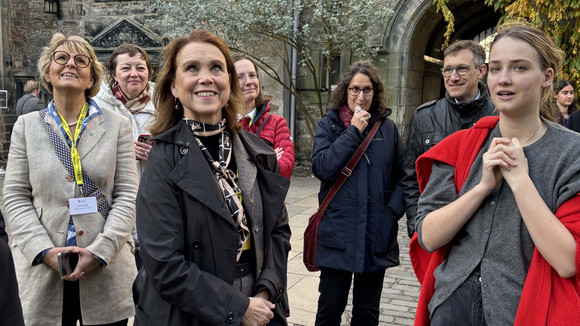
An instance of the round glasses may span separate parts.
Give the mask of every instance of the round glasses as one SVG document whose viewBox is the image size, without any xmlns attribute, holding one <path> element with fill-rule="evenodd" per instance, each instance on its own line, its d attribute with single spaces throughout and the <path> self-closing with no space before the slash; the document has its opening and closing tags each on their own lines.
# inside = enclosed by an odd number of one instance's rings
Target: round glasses
<svg viewBox="0 0 580 326">
<path fill-rule="evenodd" d="M 445 67 L 441 68 L 441 71 L 444 77 L 450 77 L 453 73 L 455 70 L 458 76 L 463 76 L 467 74 L 472 67 L 471 66 L 467 66 L 461 65 L 462 66 L 452 67 Z"/>
<path fill-rule="evenodd" d="M 68 62 L 71 56 L 72 55 L 64 51 L 54 51 L 52 57 L 54 62 L 61 65 L 66 65 Z M 87 55 L 81 54 L 77 54 L 73 56 L 73 57 L 75 65 L 76 65 L 80 68 L 86 68 L 90 64 L 92 60 Z"/>
<path fill-rule="evenodd" d="M 372 88 L 367 88 L 361 89 L 357 87 L 350 87 L 352 88 L 348 88 L 349 94 L 353 96 L 358 96 L 362 90 L 363 95 L 365 96 L 369 96 L 373 95 L 374 91 L 374 89 Z"/>
<path fill-rule="evenodd" d="M 253 81 L 257 80 L 258 78 L 258 76 L 256 72 L 250 72 L 246 74 L 238 74 L 238 79 L 240 82 L 245 81 L 248 77 Z"/>
</svg>

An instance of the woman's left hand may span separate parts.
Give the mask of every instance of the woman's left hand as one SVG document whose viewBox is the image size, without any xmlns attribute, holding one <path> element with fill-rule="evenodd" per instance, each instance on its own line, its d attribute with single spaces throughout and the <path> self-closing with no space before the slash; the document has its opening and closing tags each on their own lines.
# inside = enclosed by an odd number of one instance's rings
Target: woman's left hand
<svg viewBox="0 0 580 326">
<path fill-rule="evenodd" d="M 134 142 L 136 158 L 138 160 L 142 160 L 146 161 L 148 159 L 149 151 L 151 150 L 152 146 L 152 145 L 143 142 L 135 141 Z"/>
<path fill-rule="evenodd" d="M 77 253 L 79 258 L 76 266 L 73 272 L 69 275 L 61 277 L 63 280 L 70 281 L 76 281 L 84 278 L 88 274 L 100 266 L 100 262 L 96 258 L 90 251 L 85 248 L 76 247 L 72 247 L 71 252 Z"/>
<path fill-rule="evenodd" d="M 504 179 L 509 185 L 512 190 L 522 181 L 529 177 L 528 171 L 528 163 L 522 146 L 517 138 L 512 138 L 511 143 L 506 146 L 509 153 L 505 153 L 513 157 L 515 157 L 514 161 L 516 162 L 516 166 L 510 166 L 509 170 L 504 167 L 500 167 L 500 171 Z"/>
</svg>

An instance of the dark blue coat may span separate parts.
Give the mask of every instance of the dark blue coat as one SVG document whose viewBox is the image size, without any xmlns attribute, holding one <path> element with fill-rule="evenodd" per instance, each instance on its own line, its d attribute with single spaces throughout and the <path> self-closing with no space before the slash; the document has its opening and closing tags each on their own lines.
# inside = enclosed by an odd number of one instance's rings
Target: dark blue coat
<svg viewBox="0 0 580 326">
<path fill-rule="evenodd" d="M 404 151 L 396 126 L 391 120 L 385 117 L 391 112 L 388 110 L 381 125 L 363 156 L 333 199 L 324 214 L 318 230 L 318 244 L 316 252 L 316 266 L 327 267 L 357 273 L 379 271 L 399 264 L 399 249 L 397 241 L 398 221 L 404 213 L 405 207 L 402 186 Z M 321 180 L 321 189 L 319 193 L 319 203 L 321 203 L 342 169 L 348 162 L 373 126 L 373 120 L 363 134 L 353 125 L 346 128 L 337 111 L 329 111 L 318 123 L 314 141 L 312 160 L 312 169 L 315 176 Z"/>
</svg>

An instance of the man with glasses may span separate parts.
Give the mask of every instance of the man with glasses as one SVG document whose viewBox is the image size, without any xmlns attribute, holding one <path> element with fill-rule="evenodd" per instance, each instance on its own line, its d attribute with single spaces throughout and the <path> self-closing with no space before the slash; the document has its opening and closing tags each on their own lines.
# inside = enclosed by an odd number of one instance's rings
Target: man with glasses
<svg viewBox="0 0 580 326">
<path fill-rule="evenodd" d="M 408 234 L 411 238 L 415 231 L 415 221 L 418 199 L 420 195 L 415 168 L 417 158 L 447 136 L 459 130 L 469 128 L 482 117 L 496 114 L 486 86 L 480 81 L 485 75 L 488 69 L 485 63 L 486 54 L 482 46 L 475 41 L 467 40 L 463 40 L 455 42 L 444 51 L 444 64 L 441 70 L 446 91 L 445 98 L 435 101 L 427 102 L 419 107 L 411 119 L 406 147 L 404 177 L 403 182 L 405 198 L 407 206 L 406 214 Z"/>
</svg>

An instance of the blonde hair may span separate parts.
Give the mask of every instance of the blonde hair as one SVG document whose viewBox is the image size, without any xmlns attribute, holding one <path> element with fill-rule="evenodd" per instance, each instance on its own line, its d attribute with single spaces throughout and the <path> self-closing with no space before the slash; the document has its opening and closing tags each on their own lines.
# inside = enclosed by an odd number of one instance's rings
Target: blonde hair
<svg viewBox="0 0 580 326">
<path fill-rule="evenodd" d="M 153 97 L 153 102 L 156 108 L 156 112 L 155 119 L 150 128 L 151 135 L 156 135 L 160 134 L 174 126 L 183 119 L 184 109 L 180 102 L 176 100 L 171 91 L 171 87 L 174 82 L 177 68 L 177 56 L 184 47 L 191 43 L 197 42 L 210 44 L 216 46 L 225 57 L 227 72 L 230 77 L 230 95 L 228 101 L 222 110 L 226 119 L 228 127 L 234 132 L 241 130 L 241 126 L 237 121 L 237 113 L 242 111 L 242 106 L 243 102 L 234 62 L 231 57 L 229 49 L 226 44 L 220 37 L 206 30 L 195 30 L 190 34 L 173 40 L 164 50 L 164 62 L 156 80 L 156 85 Z"/>
<path fill-rule="evenodd" d="M 90 88 L 85 91 L 85 96 L 88 98 L 94 97 L 99 91 L 101 82 L 103 78 L 104 70 L 103 66 L 98 60 L 92 47 L 86 40 L 78 36 L 67 36 L 61 33 L 54 33 L 48 46 L 43 48 L 38 63 L 38 68 L 42 82 L 46 89 L 52 94 L 53 86 L 44 76 L 52 63 L 53 52 L 60 46 L 65 46 L 70 50 L 78 54 L 82 54 L 87 55 L 91 60 L 90 69 L 94 84 Z"/>
<path fill-rule="evenodd" d="M 38 81 L 34 80 L 28 80 L 25 84 L 23 88 L 24 93 L 31 93 L 35 90 L 40 89 L 40 84 Z"/>
<path fill-rule="evenodd" d="M 541 69 L 544 71 L 550 68 L 554 69 L 554 75 L 560 72 L 565 55 L 563 51 L 557 47 L 551 38 L 544 32 L 528 24 L 518 21 L 513 22 L 507 22 L 498 28 L 498 33 L 494 39 L 490 47 L 490 52 L 497 40 L 508 37 L 520 40 L 528 44 L 538 52 L 539 56 Z M 541 92 L 540 115 L 548 120 L 553 121 L 554 111 L 552 105 L 552 101 L 555 95 L 552 87 L 544 87 Z"/>
</svg>

